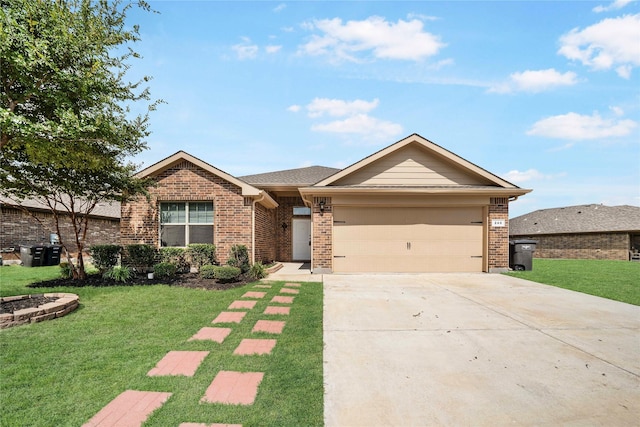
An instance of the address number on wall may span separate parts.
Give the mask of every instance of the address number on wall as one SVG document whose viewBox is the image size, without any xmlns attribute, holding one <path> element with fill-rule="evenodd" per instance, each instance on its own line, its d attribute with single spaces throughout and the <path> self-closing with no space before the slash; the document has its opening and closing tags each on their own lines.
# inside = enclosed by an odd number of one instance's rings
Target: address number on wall
<svg viewBox="0 0 640 427">
<path fill-rule="evenodd" d="M 494 227 L 505 227 L 506 225 L 506 221 L 503 219 L 493 219 L 491 224 L 493 228 Z"/>
</svg>

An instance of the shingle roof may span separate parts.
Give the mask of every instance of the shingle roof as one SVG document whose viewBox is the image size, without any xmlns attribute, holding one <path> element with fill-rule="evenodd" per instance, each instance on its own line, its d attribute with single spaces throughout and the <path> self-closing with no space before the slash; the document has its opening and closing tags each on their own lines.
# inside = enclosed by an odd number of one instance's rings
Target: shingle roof
<svg viewBox="0 0 640 427">
<path fill-rule="evenodd" d="M 640 207 L 626 205 L 618 206 L 607 206 L 599 204 L 591 204 L 539 210 L 509 220 L 510 235 L 521 236 L 525 235 L 564 234 L 598 232 L 640 231 Z"/>
<path fill-rule="evenodd" d="M 340 171 L 339 169 L 321 166 L 313 166 L 309 167 L 249 175 L 238 178 L 252 185 L 258 186 L 263 185 L 280 185 L 305 186 L 314 184 Z"/>
<path fill-rule="evenodd" d="M 92 217 L 96 217 L 116 219 L 120 219 L 121 215 L 121 204 L 118 202 L 113 202 L 109 203 L 105 202 L 100 202 L 95 208 L 90 215 Z M 40 210 L 49 210 L 49 208 L 46 204 L 34 199 L 27 199 L 18 204 L 13 200 L 0 196 L 0 205 L 16 206 L 19 205 L 28 208 Z M 63 209 L 59 209 L 60 212 L 67 212 Z"/>
</svg>

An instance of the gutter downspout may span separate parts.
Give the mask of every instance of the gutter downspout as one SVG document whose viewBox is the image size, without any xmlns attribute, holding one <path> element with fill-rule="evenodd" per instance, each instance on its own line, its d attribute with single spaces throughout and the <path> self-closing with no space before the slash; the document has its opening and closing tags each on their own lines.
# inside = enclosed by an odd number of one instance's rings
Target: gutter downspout
<svg viewBox="0 0 640 427">
<path fill-rule="evenodd" d="M 252 240 L 251 263 L 254 264 L 255 262 L 255 239 L 256 235 L 255 224 L 255 209 L 256 203 L 258 203 L 265 199 L 266 196 L 263 190 L 260 193 L 261 197 L 257 199 L 253 199 L 252 204 Z"/>
</svg>

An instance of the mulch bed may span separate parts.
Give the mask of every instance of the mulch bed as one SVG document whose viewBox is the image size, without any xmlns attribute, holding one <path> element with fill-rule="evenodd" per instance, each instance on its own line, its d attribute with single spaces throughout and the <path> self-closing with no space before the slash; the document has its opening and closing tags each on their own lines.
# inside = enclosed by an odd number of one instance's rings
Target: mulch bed
<svg viewBox="0 0 640 427">
<path fill-rule="evenodd" d="M 4 301 L 0 303 L 0 314 L 13 313 L 16 311 L 28 308 L 38 307 L 47 303 L 53 302 L 59 299 L 54 297 L 34 296 L 29 297 L 31 298 L 26 298 L 18 300 L 10 301 Z"/>
<path fill-rule="evenodd" d="M 98 274 L 90 275 L 85 280 L 76 280 L 65 278 L 61 278 L 45 281 L 33 283 L 27 286 L 31 288 L 50 287 L 83 287 L 88 286 L 99 287 L 129 285 L 156 285 L 160 284 L 172 286 L 178 286 L 195 289 L 218 290 L 226 290 L 242 286 L 255 281 L 247 275 L 240 276 L 237 281 L 229 283 L 219 283 L 212 279 L 203 279 L 196 273 L 185 273 L 181 274 L 176 274 L 173 278 L 155 279 L 148 279 L 146 275 L 138 275 L 132 278 L 126 283 L 117 282 L 111 279 L 107 279 Z"/>
</svg>

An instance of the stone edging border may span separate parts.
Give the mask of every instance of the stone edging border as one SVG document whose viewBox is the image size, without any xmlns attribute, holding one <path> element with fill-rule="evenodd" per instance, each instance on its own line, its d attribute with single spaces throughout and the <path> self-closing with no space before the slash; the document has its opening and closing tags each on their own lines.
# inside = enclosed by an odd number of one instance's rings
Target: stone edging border
<svg viewBox="0 0 640 427">
<path fill-rule="evenodd" d="M 266 269 L 266 273 L 269 274 L 275 273 L 276 272 L 282 268 L 283 268 L 283 264 L 278 262 L 273 266 L 269 268 Z"/>
<path fill-rule="evenodd" d="M 38 294 L 4 297 L 0 298 L 1 302 L 13 301 L 40 296 L 58 298 L 56 301 L 44 304 L 37 307 L 18 310 L 13 313 L 0 314 L 0 329 L 3 329 L 29 323 L 35 323 L 56 318 L 62 317 L 76 309 L 79 305 L 79 295 L 68 293 L 46 293 L 44 294 Z"/>
</svg>

